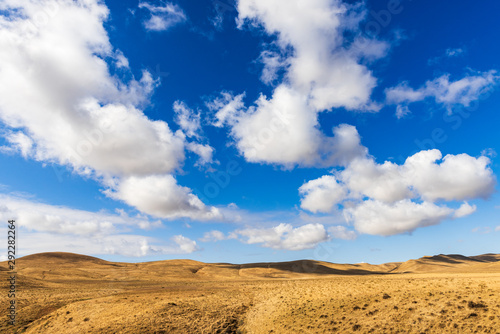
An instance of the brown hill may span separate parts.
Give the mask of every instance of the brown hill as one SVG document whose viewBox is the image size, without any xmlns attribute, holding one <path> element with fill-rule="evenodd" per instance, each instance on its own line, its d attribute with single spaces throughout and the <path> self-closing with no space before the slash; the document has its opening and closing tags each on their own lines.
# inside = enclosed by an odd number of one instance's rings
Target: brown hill
<svg viewBox="0 0 500 334">
<path fill-rule="evenodd" d="M 309 260 L 272 263 L 233 264 L 227 263 L 206 263 L 190 260 L 169 260 L 139 263 L 111 262 L 88 256 L 69 253 L 42 253 L 23 257 L 17 260 L 17 322 L 15 326 L 0 322 L 0 333 L 20 333 L 31 334 L 118 333 L 122 334 L 195 333 L 363 333 L 473 333 L 477 332 L 496 333 L 500 316 L 498 293 L 500 289 L 500 254 L 487 254 L 468 257 L 460 255 L 436 255 L 408 261 L 375 265 L 365 263 L 341 264 Z M 7 262 L 1 262 L 0 267 L 0 279 L 5 282 L 8 277 Z M 0 299 L 0 307 L 5 310 L 10 304 L 6 293 Z"/>
<path fill-rule="evenodd" d="M 447 272 L 460 272 L 467 273 L 500 271 L 500 255 L 491 254 L 487 254 L 469 257 L 457 254 L 445 255 L 442 254 L 434 256 L 425 256 L 416 260 L 410 260 L 402 263 L 391 272 L 398 273 L 406 273 Z"/>
<path fill-rule="evenodd" d="M 397 262 L 375 265 L 365 263 L 351 264 L 338 264 L 320 261 L 308 260 L 302 260 L 286 262 L 237 264 L 223 263 L 207 263 L 191 260 L 168 260 L 138 263 L 110 262 L 95 257 L 71 253 L 52 252 L 30 255 L 17 259 L 17 270 L 20 275 L 35 279 L 46 281 L 58 282 L 70 280 L 94 280 L 117 281 L 126 280 L 130 281 L 137 280 L 161 281 L 166 280 L 224 280 L 247 279 L 300 278 L 334 275 L 366 275 L 381 274 L 459 272 L 469 273 L 478 272 L 500 272 L 500 254 L 487 254 L 469 257 L 455 254 L 447 255 L 426 256 L 401 263 Z M 5 270 L 8 262 L 1 262 L 0 270 Z"/>
</svg>

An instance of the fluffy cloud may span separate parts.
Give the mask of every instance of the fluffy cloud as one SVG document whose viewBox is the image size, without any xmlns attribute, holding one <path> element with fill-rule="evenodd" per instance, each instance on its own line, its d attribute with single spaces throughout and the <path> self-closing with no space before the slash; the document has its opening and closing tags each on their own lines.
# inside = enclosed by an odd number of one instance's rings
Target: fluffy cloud
<svg viewBox="0 0 500 334">
<path fill-rule="evenodd" d="M 226 125 L 230 127 L 232 136 L 239 151 L 250 162 L 277 164 L 290 168 L 297 166 L 331 166 L 346 163 L 365 150 L 355 142 L 360 138 L 354 128 L 344 127 L 333 131 L 347 133 L 351 137 L 339 136 L 330 137 L 321 132 L 318 122 L 318 113 L 333 108 L 343 108 L 359 111 L 377 111 L 381 107 L 371 101 L 371 93 L 377 81 L 364 63 L 369 58 L 373 60 L 384 56 L 388 48 L 387 43 L 367 39 L 361 36 L 359 25 L 366 13 L 362 6 L 345 4 L 334 0 L 316 0 L 307 2 L 282 0 L 276 1 L 252 0 L 242 0 L 237 3 L 239 28 L 261 29 L 274 38 L 274 42 L 266 46 L 259 59 L 264 65 L 261 79 L 266 83 L 271 84 L 280 79 L 271 97 L 261 95 L 252 106 L 246 107 L 243 101 L 244 94 L 233 96 L 225 91 L 220 98 L 208 104 L 216 112 L 214 125 L 219 127 Z M 344 38 L 347 32 L 352 38 Z"/>
<path fill-rule="evenodd" d="M 215 115 L 217 125 L 227 124 L 231 126 L 231 134 L 235 141 L 237 148 L 247 161 L 251 162 L 279 164 L 290 168 L 296 165 L 307 166 L 332 166 L 345 164 L 355 158 L 366 154 L 366 149 L 360 143 L 360 137 L 355 127 L 347 125 L 341 125 L 333 129 L 334 137 L 328 137 L 320 131 L 317 118 L 317 113 L 311 111 L 307 106 L 304 96 L 285 86 L 277 87 L 271 100 L 263 96 L 258 99 L 255 105 L 243 111 L 242 95 L 234 97 L 226 93 L 208 105 L 213 109 L 217 111 Z"/>
<path fill-rule="evenodd" d="M 264 247 L 276 249 L 297 250 L 310 249 L 316 247 L 316 245 L 327 240 L 328 240 L 328 235 L 323 225 L 319 224 L 309 224 L 294 228 L 289 224 L 282 223 L 272 228 L 253 228 L 236 231 L 236 233 L 244 238 L 244 242 L 250 244 L 260 244 Z"/>
<path fill-rule="evenodd" d="M 451 217 L 453 210 L 449 208 L 436 205 L 428 202 L 416 203 L 409 200 L 403 200 L 390 204 L 373 200 L 368 200 L 355 207 L 346 209 L 345 213 L 349 216 L 349 220 L 353 222 L 357 231 L 361 233 L 386 236 L 403 233 L 411 232 L 417 228 L 439 224 L 443 220 Z"/>
<path fill-rule="evenodd" d="M 370 48 L 361 47 L 359 24 L 366 14 L 362 7 L 333 0 L 315 0 L 306 2 L 282 0 L 275 1 L 257 0 L 240 0 L 238 4 L 238 20 L 240 28 L 246 23 L 253 27 L 262 27 L 268 35 L 276 36 L 276 44 L 282 54 L 286 57 L 286 61 L 277 61 L 276 56 L 269 57 L 270 52 L 266 49 L 261 57 L 265 64 L 268 73 L 273 73 L 280 64 L 286 65 L 286 80 L 301 94 L 309 97 L 309 105 L 316 110 L 322 110 L 340 107 L 357 110 L 374 108 L 370 101 L 371 90 L 376 86 L 376 80 L 366 66 L 359 63 L 359 59 L 368 54 L 384 56 L 388 44 L 373 40 L 362 45 L 370 44 Z M 354 42 L 348 44 L 342 35 L 347 31 L 354 35 Z M 274 76 L 264 75 L 268 80 Z M 381 52 L 372 52 L 375 47 Z"/>
<path fill-rule="evenodd" d="M 130 177 L 121 180 L 115 186 L 111 186 L 112 190 L 106 190 L 105 193 L 112 198 L 123 201 L 141 211 L 157 217 L 171 219 L 183 217 L 188 217 L 197 220 L 201 220 L 222 219 L 222 215 L 218 209 L 214 207 L 207 207 L 197 196 L 193 194 L 189 188 L 178 185 L 174 177 L 170 175 L 139 177 Z"/>
<path fill-rule="evenodd" d="M 214 162 L 213 159 L 214 148 L 208 145 L 205 145 L 191 142 L 186 145 L 186 148 L 190 151 L 194 153 L 199 156 L 198 162 L 194 165 L 206 165 Z"/>
<path fill-rule="evenodd" d="M 427 82 L 421 87 L 417 89 L 410 88 L 407 82 L 385 90 L 386 98 L 387 103 L 391 104 L 406 105 L 410 103 L 421 101 L 427 98 L 434 98 L 435 102 L 445 107 L 450 113 L 453 106 L 460 105 L 467 107 L 474 101 L 478 100 L 480 96 L 489 91 L 498 84 L 500 77 L 494 69 L 487 72 L 480 72 L 475 75 L 468 75 L 456 81 L 450 81 L 450 74 L 445 74 L 440 77 Z"/>
<path fill-rule="evenodd" d="M 326 175 L 318 179 L 310 181 L 299 188 L 299 192 L 303 198 L 301 205 L 302 208 L 314 213 L 321 212 L 331 212 L 335 206 L 343 201 L 347 194 L 347 190 L 342 185 L 338 183 L 334 176 Z"/>
<path fill-rule="evenodd" d="M 477 206 L 475 205 L 471 205 L 466 202 L 465 202 L 456 210 L 454 214 L 454 218 L 459 218 L 467 216 L 473 213 L 477 210 Z"/>
<path fill-rule="evenodd" d="M 140 2 L 138 7 L 144 9 L 148 11 L 150 15 L 148 19 L 143 22 L 145 28 L 150 31 L 164 31 L 178 24 L 183 22 L 187 19 L 185 14 L 183 10 L 178 6 L 172 3 L 167 3 L 163 6 L 155 6 L 147 2 Z"/>
<path fill-rule="evenodd" d="M 184 160 L 185 136 L 182 131 L 173 132 L 165 122 L 148 119 L 141 110 L 158 84 L 147 71 L 143 71 L 141 79 L 120 80 L 117 76 L 109 74 L 111 66 L 120 67 L 122 71 L 128 71 L 128 61 L 120 51 L 113 48 L 103 25 L 110 12 L 101 1 L 64 1 L 50 2 L 5 0 L 0 6 L 0 98 L 0 119 L 9 129 L 5 135 L 11 147 L 3 147 L 2 151 L 18 152 L 24 156 L 40 161 L 67 166 L 79 173 L 92 176 L 108 185 L 111 179 L 116 192 L 106 191 L 119 199 L 131 200 L 130 205 L 148 209 L 136 197 L 122 194 L 119 189 L 127 189 L 131 181 L 158 175 L 165 179 L 174 179 L 169 175 L 180 168 Z M 207 209 L 194 198 L 186 194 L 187 190 L 171 182 L 161 182 L 166 188 L 159 190 L 168 196 L 182 193 L 181 199 L 187 201 L 176 206 L 163 202 L 168 208 L 181 211 L 168 213 L 155 209 L 148 213 L 156 214 L 160 212 L 162 217 L 170 216 L 205 217 Z M 147 194 L 151 191 L 149 182 L 135 182 L 135 189 L 140 193 Z M 208 149 L 197 147 L 192 149 L 201 154 L 204 161 L 210 160 Z M 180 127 L 190 135 L 197 127 L 186 128 L 193 119 L 189 118 Z M 138 189 L 143 184 L 145 189 Z"/>
<path fill-rule="evenodd" d="M 439 150 L 420 151 L 408 158 L 402 166 L 389 162 L 378 164 L 370 157 L 353 160 L 344 170 L 305 183 L 299 190 L 302 197 L 301 207 L 312 212 L 330 213 L 337 209 L 342 209 L 348 221 L 354 224 L 355 229 L 362 233 L 389 235 L 399 233 L 410 232 L 419 227 L 437 224 L 445 219 L 462 217 L 473 213 L 477 208 L 465 202 L 456 210 L 443 205 L 439 206 L 433 202 L 442 201 L 463 201 L 480 198 L 487 198 L 493 193 L 496 182 L 495 176 L 489 166 L 490 160 L 484 156 L 475 158 L 465 154 L 442 156 Z"/>
<path fill-rule="evenodd" d="M 472 157 L 466 154 L 452 155 L 445 156 L 440 164 L 435 163 L 443 157 L 438 149 L 420 152 L 408 158 L 403 167 L 403 171 L 410 185 L 420 194 L 423 199 L 433 201 L 441 199 L 449 201 L 452 200 L 464 200 L 478 198 L 487 198 L 493 193 L 496 182 L 493 172 L 489 167 L 490 159 L 484 156 L 477 158 Z"/>
</svg>

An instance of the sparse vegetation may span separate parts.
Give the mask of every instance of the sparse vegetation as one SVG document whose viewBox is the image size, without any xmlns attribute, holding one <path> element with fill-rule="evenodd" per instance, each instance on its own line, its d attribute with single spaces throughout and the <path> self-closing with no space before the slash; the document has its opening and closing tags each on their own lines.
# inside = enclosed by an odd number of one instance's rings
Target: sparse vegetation
<svg viewBox="0 0 500 334">
<path fill-rule="evenodd" d="M 351 267 L 325 263 L 316 263 L 317 272 L 301 272 L 296 268 L 305 267 L 296 262 L 291 264 L 215 265 L 185 260 L 166 261 L 138 264 L 112 263 L 92 258 L 60 257 L 28 258 L 19 260 L 19 322 L 13 331 L 4 323 L 0 324 L 1 333 L 182 333 L 409 333 L 497 333 L 500 326 L 500 311 L 497 291 L 500 291 L 500 262 L 477 262 L 469 267 L 459 263 L 452 267 L 447 263 L 447 272 L 425 272 L 424 262 L 420 260 L 418 273 L 383 274 L 377 266 L 356 267 L 357 272 L 346 275 Z M 7 299 L 2 294 L 0 307 L 4 308 Z"/>
</svg>

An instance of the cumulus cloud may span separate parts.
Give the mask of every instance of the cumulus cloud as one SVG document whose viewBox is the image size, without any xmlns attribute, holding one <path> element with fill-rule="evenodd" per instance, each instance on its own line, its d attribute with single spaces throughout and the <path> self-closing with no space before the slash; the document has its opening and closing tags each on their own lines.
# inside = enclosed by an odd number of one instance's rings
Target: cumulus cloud
<svg viewBox="0 0 500 334">
<path fill-rule="evenodd" d="M 320 131 L 316 113 L 311 111 L 307 106 L 304 96 L 286 86 L 280 86 L 275 89 L 273 97 L 270 101 L 263 95 L 256 101 L 256 105 L 243 110 L 242 95 L 234 97 L 226 93 L 208 105 L 215 111 L 216 125 L 228 124 L 231 128 L 231 134 L 240 153 L 250 162 L 278 164 L 290 168 L 296 165 L 305 166 L 332 166 L 345 164 L 356 157 L 365 155 L 366 149 L 360 143 L 360 137 L 355 127 L 344 124 L 333 128 L 334 137 L 328 137 Z"/>
<path fill-rule="evenodd" d="M 404 165 L 404 173 L 410 184 L 420 194 L 423 199 L 433 201 L 441 199 L 449 201 L 454 200 L 464 200 L 478 198 L 487 198 L 493 193 L 496 182 L 493 172 L 489 166 L 491 160 L 484 156 L 476 158 L 470 156 L 466 154 L 452 155 L 447 155 L 443 158 L 441 163 L 437 165 L 436 161 L 441 160 L 443 154 L 438 150 L 429 150 L 420 152 L 408 158 Z"/>
<path fill-rule="evenodd" d="M 443 106 L 450 112 L 454 106 L 459 105 L 467 107 L 474 101 L 478 100 L 482 95 L 492 90 L 498 84 L 500 77 L 494 69 L 486 72 L 479 72 L 474 75 L 467 75 L 460 79 L 455 81 L 450 80 L 450 75 L 446 74 L 433 80 L 427 81 L 424 85 L 417 89 L 411 88 L 407 82 L 402 83 L 395 87 L 389 88 L 385 90 L 386 98 L 387 103 L 392 104 L 403 105 L 398 108 L 404 108 L 405 105 L 415 102 L 422 101 L 428 98 L 433 98 L 435 102 Z"/>
<path fill-rule="evenodd" d="M 287 59 L 281 62 L 274 56 L 270 57 L 269 51 L 265 50 L 261 57 L 267 70 L 279 68 L 283 64 L 287 64 L 286 77 L 292 87 L 302 94 L 309 97 L 309 105 L 317 110 L 344 107 L 348 109 L 373 109 L 370 100 L 371 91 L 376 85 L 376 80 L 366 66 L 359 63 L 359 59 L 367 54 L 374 55 L 373 48 L 379 49 L 382 57 L 387 49 L 387 43 L 372 40 L 368 43 L 361 43 L 359 24 L 366 14 L 365 9 L 358 5 L 353 5 L 331 0 L 315 0 L 304 3 L 297 1 L 280 0 L 276 1 L 254 0 L 240 0 L 238 4 L 238 23 L 241 28 L 246 24 L 252 27 L 261 27 L 269 35 L 276 37 L 276 44 Z M 347 30 L 355 36 L 353 43 L 347 43 L 343 35 Z M 369 44 L 370 48 L 361 47 Z"/>
<path fill-rule="evenodd" d="M 307 182 L 299 188 L 299 192 L 303 198 L 301 205 L 302 208 L 314 213 L 321 212 L 331 212 L 333 208 L 344 200 L 347 194 L 347 190 L 342 185 L 338 183 L 334 176 L 326 175 L 318 179 Z"/>
<path fill-rule="evenodd" d="M 147 2 L 140 2 L 138 7 L 147 10 L 149 13 L 149 18 L 143 22 L 144 27 L 148 30 L 157 32 L 161 31 L 165 31 L 174 26 L 187 20 L 186 16 L 184 12 L 178 5 L 171 3 L 166 3 L 162 5 L 158 6 L 153 5 Z"/>
<path fill-rule="evenodd" d="M 132 176 L 121 180 L 105 192 L 109 197 L 123 201 L 141 211 L 156 217 L 162 218 L 173 219 L 183 217 L 188 217 L 195 220 L 201 220 L 222 219 L 222 215 L 218 209 L 214 207 L 207 207 L 189 188 L 180 186 L 172 175 L 150 175 L 152 176 L 140 177 Z"/>
<path fill-rule="evenodd" d="M 464 202 L 457 210 L 447 206 L 433 204 L 439 201 L 465 201 L 480 198 L 488 198 L 494 191 L 496 179 L 489 165 L 491 160 L 484 156 L 475 158 L 465 154 L 443 156 L 439 150 L 420 151 L 407 159 L 404 164 L 398 165 L 387 161 L 380 165 L 369 156 L 354 160 L 344 169 L 308 182 L 299 188 L 301 198 L 301 208 L 312 212 L 331 213 L 335 210 L 342 210 L 347 220 L 352 223 L 358 232 L 363 233 L 386 235 L 409 232 L 419 227 L 437 224 L 446 219 L 463 217 L 476 211 L 476 206 Z"/>
<path fill-rule="evenodd" d="M 276 249 L 297 250 L 310 249 L 315 247 L 320 243 L 328 240 L 328 235 L 323 225 L 319 224 L 309 224 L 294 228 L 292 225 L 283 223 L 271 228 L 252 228 L 234 231 L 243 238 L 244 242 L 248 244 L 260 244 L 264 247 Z"/>
<path fill-rule="evenodd" d="M 3 147 L 2 151 L 18 152 L 24 156 L 42 162 L 66 166 L 83 175 L 91 176 L 107 185 L 112 178 L 114 188 L 125 190 L 131 181 L 159 175 L 167 179 L 183 165 L 186 137 L 182 131 L 173 132 L 166 122 L 150 120 L 142 111 L 158 83 L 149 72 L 143 71 L 141 79 L 132 79 L 125 81 L 110 73 L 111 67 L 115 66 L 127 70 L 128 62 L 123 53 L 113 48 L 103 25 L 109 14 L 107 7 L 100 1 L 63 1 L 51 2 L 6 0 L 2 2 L 0 19 L 0 119 L 8 128 L 4 135 L 9 143 L 10 147 Z M 207 209 L 190 196 L 180 197 L 187 201 L 177 206 L 165 204 L 173 210 L 180 208 L 180 212 L 168 214 L 163 212 L 161 216 L 178 217 L 183 214 L 189 217 L 204 217 Z M 163 181 L 164 193 L 186 193 L 182 187 Z M 150 184 L 143 182 L 135 183 L 136 191 L 146 194 L 150 192 Z M 192 119 L 188 118 L 181 128 L 190 135 L 197 127 L 186 128 Z M 209 159 L 208 149 L 195 148 L 205 161 Z M 134 200 L 129 204 L 139 208 L 148 206 L 137 205 L 136 197 L 123 195 L 122 198 Z M 46 20 L 41 23 L 35 19 L 43 14 Z M 122 194 L 109 190 L 106 194 Z M 139 191 L 141 183 L 146 188 Z M 119 182 L 126 183 L 120 188 Z"/>
<path fill-rule="evenodd" d="M 414 231 L 417 228 L 439 224 L 443 220 L 450 217 L 453 213 L 452 209 L 427 202 L 420 203 L 416 203 L 409 200 L 403 200 L 390 204 L 374 200 L 368 200 L 353 208 L 349 208 L 344 211 L 353 223 L 357 231 L 361 233 L 386 236 L 410 232 Z"/>
<path fill-rule="evenodd" d="M 475 205 L 471 205 L 466 202 L 465 202 L 455 211 L 454 216 L 455 218 L 459 218 L 467 216 L 473 213 L 477 210 L 477 206 Z"/>
<path fill-rule="evenodd" d="M 381 107 L 371 100 L 371 93 L 377 81 L 362 60 L 381 58 L 387 53 L 388 44 L 374 39 L 370 40 L 361 36 L 359 25 L 367 13 L 361 5 L 351 5 L 332 0 L 313 0 L 306 4 L 299 1 L 287 1 L 242 0 L 237 3 L 239 28 L 260 29 L 274 38 L 273 42 L 266 45 L 259 58 L 264 66 L 261 78 L 265 83 L 272 84 L 279 81 L 270 97 L 262 95 L 248 108 L 243 101 L 244 94 L 234 96 L 224 91 L 221 97 L 209 103 L 209 107 L 216 111 L 214 125 L 218 127 L 228 126 L 238 149 L 248 162 L 277 164 L 290 168 L 297 166 L 331 166 L 344 163 L 365 149 L 356 145 L 349 147 L 348 143 L 355 143 L 359 136 L 354 128 L 348 131 L 344 126 L 344 132 L 349 132 L 351 138 L 339 136 L 331 137 L 322 133 L 318 123 L 318 113 L 333 108 L 343 108 L 359 111 L 378 111 Z"/>
</svg>

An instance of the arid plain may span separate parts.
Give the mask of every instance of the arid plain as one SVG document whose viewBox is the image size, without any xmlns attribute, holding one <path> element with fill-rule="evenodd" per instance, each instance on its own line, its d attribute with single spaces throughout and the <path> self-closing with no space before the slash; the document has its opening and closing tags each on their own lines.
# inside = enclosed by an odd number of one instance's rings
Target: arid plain
<svg viewBox="0 0 500 334">
<path fill-rule="evenodd" d="M 0 295 L 1 307 L 5 315 L 0 325 L 0 333 L 245 333 L 500 333 L 500 255 L 491 254 L 469 257 L 458 255 L 441 255 L 403 262 L 379 265 L 359 264 L 336 264 L 308 260 L 280 263 L 265 263 L 238 265 L 221 263 L 209 264 L 188 260 L 171 260 L 142 263 L 117 263 L 71 253 L 41 253 L 17 259 L 17 325 L 7 325 L 7 262 L 0 263 L 0 272 L 5 292 Z"/>
</svg>

